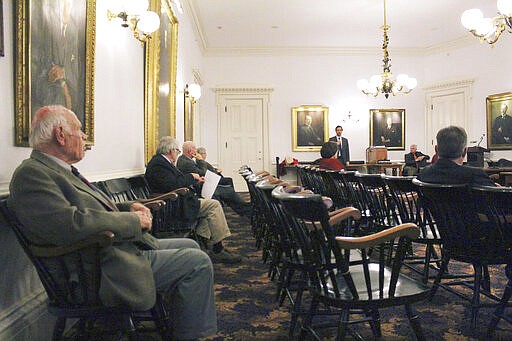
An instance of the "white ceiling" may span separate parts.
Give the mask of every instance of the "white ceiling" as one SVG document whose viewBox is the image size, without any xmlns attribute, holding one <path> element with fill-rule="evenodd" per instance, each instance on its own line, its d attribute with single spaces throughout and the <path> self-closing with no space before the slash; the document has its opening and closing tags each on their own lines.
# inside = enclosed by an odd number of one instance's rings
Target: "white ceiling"
<svg viewBox="0 0 512 341">
<path fill-rule="evenodd" d="M 183 0 L 193 18 L 200 45 L 206 54 L 239 53 L 276 53 L 283 51 L 372 53 L 382 45 L 383 0 Z M 497 14 L 496 1 L 492 0 L 387 0 L 387 23 L 391 27 L 388 32 L 390 40 L 390 53 L 425 53 L 429 51 L 451 48 L 479 42 L 460 25 L 460 17 L 463 11 L 470 8 L 481 8 L 485 16 L 491 17 Z"/>
</svg>

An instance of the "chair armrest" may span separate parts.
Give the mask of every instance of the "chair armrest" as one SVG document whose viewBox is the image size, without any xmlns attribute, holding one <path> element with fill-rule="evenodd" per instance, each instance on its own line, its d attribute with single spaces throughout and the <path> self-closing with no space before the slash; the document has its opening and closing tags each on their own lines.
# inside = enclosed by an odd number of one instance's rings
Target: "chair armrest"
<svg viewBox="0 0 512 341">
<path fill-rule="evenodd" d="M 157 211 L 167 204 L 166 203 L 164 200 L 151 200 L 153 201 L 144 202 L 143 205 L 153 211 Z M 171 199 L 169 200 L 173 201 L 175 200 Z"/>
<path fill-rule="evenodd" d="M 364 249 L 372 247 L 393 239 L 404 236 L 410 239 L 415 239 L 420 235 L 420 231 L 416 224 L 410 223 L 406 223 L 367 236 L 359 237 L 344 237 L 338 236 L 335 238 L 340 249 Z"/>
<path fill-rule="evenodd" d="M 329 213 L 330 216 L 329 223 L 332 226 L 337 224 L 349 218 L 353 218 L 355 220 L 359 220 L 361 217 L 361 212 L 357 209 L 353 207 L 345 207 Z"/>
<path fill-rule="evenodd" d="M 98 234 L 90 236 L 84 239 L 72 244 L 64 246 L 45 246 L 29 245 L 28 247 L 34 255 L 35 257 L 48 258 L 60 256 L 83 249 L 93 247 L 97 247 L 104 248 L 112 245 L 114 237 L 114 233 L 110 231 L 105 231 Z"/>
</svg>

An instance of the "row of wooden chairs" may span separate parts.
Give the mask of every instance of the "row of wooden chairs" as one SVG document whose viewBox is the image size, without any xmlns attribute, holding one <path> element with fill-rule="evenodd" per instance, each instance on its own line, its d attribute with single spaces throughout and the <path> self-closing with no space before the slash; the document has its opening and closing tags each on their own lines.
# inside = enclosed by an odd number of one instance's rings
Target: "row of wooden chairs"
<svg viewBox="0 0 512 341">
<path fill-rule="evenodd" d="M 261 206 L 265 229 L 271 240 L 270 264 L 271 272 L 278 274 L 276 298 L 281 305 L 287 296 L 291 304 L 290 337 L 293 337 L 299 318 L 303 319 L 300 338 L 304 338 L 306 333 L 319 340 L 323 337 L 317 332 L 324 324 L 324 318 L 318 319 L 319 315 L 336 315 L 335 324 L 338 329 L 338 339 L 342 339 L 347 332 L 358 334 L 348 326 L 358 322 L 369 322 L 376 338 L 381 335 L 378 310 L 387 306 L 404 305 L 417 339 L 423 339 L 423 334 L 411 304 L 428 296 L 428 287 L 422 283 L 407 279 L 400 274 L 401 260 L 406 252 L 405 244 L 419 233 L 419 229 L 413 224 L 404 225 L 385 230 L 384 234 L 345 239 L 339 236 L 351 236 L 358 228 L 361 212 L 352 206 L 334 210 L 333 200 L 309 190 L 305 190 L 299 186 L 291 186 L 268 175 L 251 186 L 251 198 L 254 192 L 255 205 Z M 309 308 L 303 307 L 304 293 L 309 293 Z M 373 249 L 381 251 L 381 256 L 371 255 Z M 248 179 L 252 176 L 246 171 L 243 175 Z M 373 240 L 366 244 L 362 240 Z M 388 247 L 391 243 L 396 247 Z M 315 319 L 320 323 L 313 323 Z"/>
<path fill-rule="evenodd" d="M 468 300 L 471 305 L 471 325 L 475 328 L 479 309 L 483 307 L 494 307 L 495 312 L 488 328 L 488 335 L 492 336 L 497 323 L 502 319 L 511 321 L 504 313 L 512 292 L 512 237 L 508 237 L 512 227 L 512 188 L 488 188 L 470 189 L 465 186 L 433 185 L 423 184 L 412 177 L 360 174 L 356 172 L 321 170 L 312 166 L 298 166 L 299 178 L 304 187 L 318 195 L 332 197 L 331 212 L 350 205 L 360 209 L 361 220 L 346 231 L 362 236 L 386 230 L 400 224 L 414 223 L 419 229 L 419 235 L 411 240 L 415 246 L 409 244 L 402 263 L 420 273 L 423 283 L 428 283 L 431 278 L 435 278 L 430 296 L 434 296 L 439 286 Z M 280 304 L 287 295 L 292 303 L 292 327 L 297 316 L 301 314 L 300 302 L 302 293 L 297 292 L 295 297 L 290 294 L 290 284 L 294 279 L 286 269 L 301 263 L 283 262 L 282 254 L 284 237 L 266 238 L 274 241 L 273 252 L 267 252 L 271 256 L 270 267 L 279 270 L 285 269 L 280 275 L 278 282 Z M 501 297 L 494 294 L 495 290 L 491 285 L 488 266 L 503 263 L 508 282 Z M 279 231 L 276 216 L 268 218 L 262 213 L 260 218 L 261 235 L 272 235 Z M 471 264 L 474 269 L 472 273 L 456 273 L 447 270 L 450 259 Z M 267 193 L 266 198 L 277 184 L 270 181 L 267 174 L 267 179 L 256 179 L 252 187 Z M 388 245 L 388 265 L 393 254 L 397 249 L 397 245 Z M 460 285 L 471 289 L 471 295 L 464 294 L 464 290 L 459 290 Z M 424 246 L 420 257 L 413 251 L 418 249 L 418 245 Z M 431 275 L 431 268 L 437 269 L 435 276 Z"/>
</svg>

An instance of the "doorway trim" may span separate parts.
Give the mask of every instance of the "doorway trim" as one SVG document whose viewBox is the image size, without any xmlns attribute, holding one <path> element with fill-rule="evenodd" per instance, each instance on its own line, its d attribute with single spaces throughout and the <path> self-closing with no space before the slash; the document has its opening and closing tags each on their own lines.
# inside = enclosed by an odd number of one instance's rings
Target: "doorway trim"
<svg viewBox="0 0 512 341">
<path fill-rule="evenodd" d="M 431 114 L 432 112 L 433 98 L 438 97 L 462 93 L 464 97 L 464 102 L 465 112 L 463 113 L 465 122 L 467 122 L 467 133 L 469 134 L 472 130 L 472 113 L 470 108 L 470 104 L 472 97 L 472 86 L 475 80 L 474 78 L 468 78 L 464 79 L 460 79 L 436 82 L 423 88 L 425 95 L 425 140 L 430 146 L 437 132 L 432 132 L 432 119 Z"/>
<path fill-rule="evenodd" d="M 274 91 L 274 87 L 255 87 L 245 86 L 241 87 L 233 86 L 219 86 L 214 89 L 216 95 L 217 115 L 218 119 L 217 130 L 218 151 L 222 150 L 222 142 L 220 138 L 221 132 L 223 106 L 227 99 L 238 99 L 242 100 L 247 99 L 256 99 L 262 101 L 262 122 L 263 162 L 266 171 L 270 172 L 271 166 L 270 160 L 269 135 L 269 122 L 271 101 L 270 100 L 271 93 Z"/>
</svg>

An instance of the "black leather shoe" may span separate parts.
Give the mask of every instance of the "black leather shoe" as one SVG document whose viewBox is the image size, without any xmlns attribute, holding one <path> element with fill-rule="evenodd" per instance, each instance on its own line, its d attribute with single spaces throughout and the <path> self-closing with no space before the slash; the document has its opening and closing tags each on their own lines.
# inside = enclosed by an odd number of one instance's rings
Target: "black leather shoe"
<svg viewBox="0 0 512 341">
<path fill-rule="evenodd" d="M 213 263 L 218 263 L 233 264 L 241 262 L 241 257 L 232 253 L 225 249 L 223 249 L 219 252 L 215 254 L 212 250 L 208 253 Z"/>
</svg>

